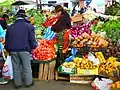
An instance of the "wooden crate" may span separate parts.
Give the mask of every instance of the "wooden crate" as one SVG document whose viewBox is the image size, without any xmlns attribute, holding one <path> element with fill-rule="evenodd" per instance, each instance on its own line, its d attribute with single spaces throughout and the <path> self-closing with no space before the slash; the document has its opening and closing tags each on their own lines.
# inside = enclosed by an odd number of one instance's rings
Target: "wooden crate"
<svg viewBox="0 0 120 90">
<path fill-rule="evenodd" d="M 38 76 L 38 80 L 54 80 L 55 74 L 55 70 L 56 60 L 52 60 L 50 61 L 34 61 L 34 63 L 39 63 L 39 69 Z"/>
<path fill-rule="evenodd" d="M 93 81 L 94 75 L 77 75 L 79 74 L 72 75 L 71 73 L 70 78 L 70 83 L 74 83 L 83 84 L 89 84 Z"/>
<path fill-rule="evenodd" d="M 59 73 L 58 71 L 55 71 L 55 80 L 59 80 L 70 81 L 70 75 L 68 74 Z"/>
</svg>

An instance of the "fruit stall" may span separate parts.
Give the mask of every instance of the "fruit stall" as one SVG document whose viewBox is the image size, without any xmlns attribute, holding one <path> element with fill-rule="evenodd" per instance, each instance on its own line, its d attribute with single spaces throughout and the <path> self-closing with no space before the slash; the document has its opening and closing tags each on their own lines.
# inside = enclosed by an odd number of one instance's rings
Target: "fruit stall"
<svg viewBox="0 0 120 90">
<path fill-rule="evenodd" d="M 54 24 L 57 20 L 59 18 L 53 14 L 55 13 L 45 12 L 44 12 L 46 15 L 38 14 L 42 11 L 31 10 L 33 11 L 27 11 L 30 16 L 29 21 L 35 26 L 35 30 L 36 38 L 38 42 L 38 47 L 32 52 L 32 56 L 33 60 L 32 59 L 32 64 L 40 64 L 38 65 L 37 78 L 40 80 L 66 80 L 72 83 L 87 84 L 91 84 L 95 79 L 95 77 L 100 77 L 112 80 L 113 84 L 109 85 L 114 89 L 115 88 L 119 88 L 120 83 L 119 82 L 120 78 L 119 77 L 120 67 L 119 69 L 120 63 L 120 36 L 119 38 L 120 31 L 119 33 L 120 26 L 120 22 L 118 18 L 114 17 L 111 20 L 110 18 L 96 17 L 89 11 L 82 15 L 80 14 L 73 16 L 71 20 L 72 20 L 72 26 L 69 31 L 69 32 L 64 33 L 63 45 L 62 50 L 64 51 L 60 52 L 59 49 L 58 42 L 56 38 L 56 34 L 52 30 L 51 32 L 50 26 Z M 56 62 L 60 59 L 59 54 L 60 56 L 59 52 L 64 54 L 59 64 Z"/>
<path fill-rule="evenodd" d="M 113 18 L 96 17 L 89 12 L 87 12 L 83 15 L 78 14 L 78 15 L 72 17 L 73 23 L 73 24 L 70 30 L 70 36 L 71 40 L 69 47 L 69 53 L 64 61 L 58 68 L 56 72 L 56 76 L 55 79 L 58 80 L 66 80 L 71 82 L 72 83 L 88 84 L 92 83 L 95 79 L 95 77 L 100 77 L 112 80 L 114 84 L 110 84 L 111 89 L 114 90 L 119 90 L 119 88 L 120 82 L 119 84 L 120 78 L 119 74 L 120 70 L 119 68 L 120 66 L 120 61 L 119 63 L 120 57 L 120 40 L 119 26 L 120 20 L 119 22 L 119 17 L 113 16 L 111 17 Z M 89 19 L 87 17 L 91 18 L 88 20 L 85 19 Z"/>
<path fill-rule="evenodd" d="M 88 84 L 92 84 L 93 87 L 96 87 L 93 84 L 96 79 L 96 78 L 100 78 L 113 80 L 108 83 L 111 88 L 111 90 L 119 90 L 120 88 L 120 21 L 118 16 L 112 16 L 110 18 L 106 18 L 97 16 L 91 11 L 87 11 L 83 14 L 78 14 L 71 17 L 72 27 L 67 31 L 62 34 L 59 38 L 63 37 L 62 46 L 61 48 L 59 45 L 59 41 L 56 36 L 57 36 L 57 34 L 51 30 L 51 26 L 54 25 L 58 18 L 53 12 L 32 9 L 28 11 L 27 10 L 28 19 L 33 26 L 34 24 L 35 30 L 36 39 L 38 43 L 38 47 L 34 50 L 33 51 L 31 56 L 32 60 L 33 76 L 37 77 L 39 81 L 40 80 L 66 80 L 70 82 L 71 83 Z M 114 7 L 110 7 L 105 9 L 110 9 L 110 11 L 105 13 L 108 15 L 112 14 L 113 15 L 114 10 L 112 8 Z M 12 15 L 8 23 L 12 23 L 15 19 Z M 117 5 L 116 10 L 120 5 L 116 3 Z M 59 53 L 63 53 L 62 57 L 60 56 L 61 54 Z M 102 79 L 101 79 L 97 81 L 102 81 Z M 62 52 L 59 50 L 62 49 Z M 37 74 L 36 76 L 34 75 Z"/>
</svg>

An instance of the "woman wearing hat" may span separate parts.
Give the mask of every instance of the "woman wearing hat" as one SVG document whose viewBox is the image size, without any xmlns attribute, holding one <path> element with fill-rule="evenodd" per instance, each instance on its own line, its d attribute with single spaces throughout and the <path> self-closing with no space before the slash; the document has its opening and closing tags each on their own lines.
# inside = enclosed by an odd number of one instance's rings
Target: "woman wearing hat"
<svg viewBox="0 0 120 90">
<path fill-rule="evenodd" d="M 33 85 L 32 77 L 32 73 L 30 59 L 30 54 L 31 50 L 36 48 L 37 44 L 36 40 L 35 39 L 34 27 L 29 23 L 28 22 L 25 18 L 27 17 L 24 10 L 19 10 L 17 13 L 16 18 L 17 16 L 17 18 L 14 24 L 10 25 L 10 26 L 7 30 L 6 34 L 5 49 L 9 52 L 11 56 L 11 60 L 13 65 L 13 73 L 15 88 L 20 88 L 22 86 L 23 82 L 22 83 L 22 78 L 24 78 L 24 85 L 25 83 L 26 87 L 28 87 L 32 85 Z"/>
<path fill-rule="evenodd" d="M 61 61 L 60 60 L 63 59 L 63 57 L 64 57 L 62 53 L 63 53 L 63 47 L 62 46 L 64 45 L 63 42 L 64 37 L 63 39 L 64 33 L 66 33 L 64 34 L 69 33 L 69 30 L 71 26 L 71 20 L 70 16 L 67 12 L 66 9 L 65 11 L 61 5 L 59 5 L 55 7 L 55 10 L 56 14 L 59 18 L 56 23 L 52 26 L 52 30 L 57 33 L 58 37 L 58 48 L 60 52 L 58 55 L 59 59 L 58 61 L 57 59 L 57 61 L 58 67 L 60 63 L 61 64 L 60 62 L 63 62 Z M 69 43 L 64 43 L 67 44 Z"/>
</svg>

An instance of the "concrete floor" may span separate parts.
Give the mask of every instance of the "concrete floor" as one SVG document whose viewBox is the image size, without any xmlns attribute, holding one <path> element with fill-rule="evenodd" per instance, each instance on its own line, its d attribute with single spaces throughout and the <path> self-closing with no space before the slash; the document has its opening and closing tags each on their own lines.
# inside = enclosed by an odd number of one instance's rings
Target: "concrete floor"
<svg viewBox="0 0 120 90">
<path fill-rule="evenodd" d="M 18 90 L 93 90 L 91 86 L 90 85 L 86 85 L 74 84 L 70 84 L 69 82 L 63 81 L 35 81 L 35 86 L 34 86 L 30 88 L 24 88 L 24 87 Z M 6 85 L 0 85 L 0 90 L 17 90 L 15 89 L 14 88 L 12 82 L 10 82 Z"/>
</svg>

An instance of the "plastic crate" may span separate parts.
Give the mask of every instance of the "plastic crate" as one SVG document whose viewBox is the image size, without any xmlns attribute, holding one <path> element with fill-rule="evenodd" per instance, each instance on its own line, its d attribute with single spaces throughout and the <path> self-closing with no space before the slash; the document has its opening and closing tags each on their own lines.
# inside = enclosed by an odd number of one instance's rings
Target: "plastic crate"
<svg viewBox="0 0 120 90">
<path fill-rule="evenodd" d="M 83 69 L 77 68 L 76 70 L 77 74 L 82 75 L 98 75 L 98 67 L 94 69 Z"/>
</svg>

